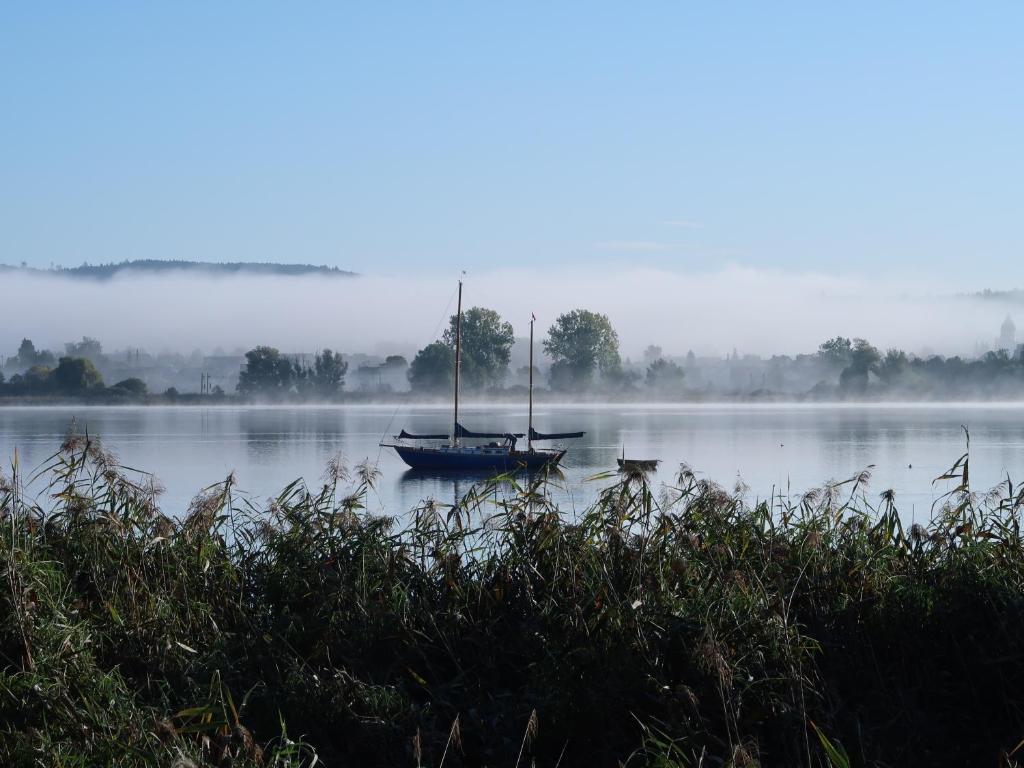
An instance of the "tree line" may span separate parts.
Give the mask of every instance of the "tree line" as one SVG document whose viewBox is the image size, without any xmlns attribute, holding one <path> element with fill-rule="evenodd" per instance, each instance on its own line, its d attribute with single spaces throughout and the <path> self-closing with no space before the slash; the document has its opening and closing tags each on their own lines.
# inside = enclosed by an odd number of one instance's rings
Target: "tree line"
<svg viewBox="0 0 1024 768">
<path fill-rule="evenodd" d="M 341 394 L 348 365 L 339 353 L 327 348 L 315 355 L 311 365 L 284 355 L 278 349 L 268 346 L 258 346 L 245 354 L 245 365 L 239 376 L 237 391 L 241 396 L 265 399 L 332 399 Z"/>
<path fill-rule="evenodd" d="M 100 373 L 89 358 L 70 354 L 58 357 L 48 350 L 38 351 L 30 339 L 23 339 L 13 364 L 27 366 L 24 372 L 12 375 L 8 381 L 0 370 L 0 396 L 29 397 L 62 396 L 74 397 L 91 396 L 102 396 L 118 398 L 135 398 L 147 395 L 147 385 L 140 378 L 127 378 L 109 387 L 106 386 Z M 83 351 L 80 347 L 70 344 L 68 352 Z M 87 346 L 96 341 L 86 338 L 81 342 Z"/>
<path fill-rule="evenodd" d="M 622 368 L 618 337 L 607 316 L 579 308 L 558 317 L 543 342 L 544 351 L 553 362 L 549 370 L 549 382 L 553 389 L 586 389 L 598 379 L 615 387 L 631 380 Z M 246 353 L 237 388 L 239 395 L 264 399 L 315 398 L 333 399 L 343 392 L 348 365 L 339 353 L 326 349 L 315 356 L 311 365 L 268 346 L 259 346 Z M 461 385 L 470 392 L 502 389 L 508 375 L 514 338 L 513 326 L 492 309 L 474 306 L 463 313 L 461 333 Z M 420 349 L 408 367 L 407 376 L 412 391 L 427 394 L 440 394 L 451 390 L 454 385 L 455 353 L 458 317 L 453 315 L 440 339 Z M 658 385 L 671 381 L 682 382 L 682 371 L 676 364 L 661 360 L 650 372 L 649 379 Z M 391 355 L 380 368 L 406 364 L 404 358 Z"/>
<path fill-rule="evenodd" d="M 552 362 L 548 374 L 548 383 L 554 390 L 586 390 L 599 380 L 609 387 L 618 387 L 628 383 L 631 377 L 622 369 L 618 336 L 607 315 L 584 309 L 576 309 L 559 316 L 551 326 L 542 342 L 543 350 Z M 498 389 L 507 378 L 514 340 L 513 327 L 493 309 L 473 307 L 463 313 L 461 335 L 461 384 L 470 390 Z M 442 338 L 426 346 L 417 353 L 410 366 L 408 377 L 413 391 L 440 392 L 453 388 L 455 366 L 455 341 L 458 316 L 452 316 Z M 681 382 L 681 369 L 663 360 L 653 375 L 657 381 L 665 380 L 664 369 L 674 366 Z"/>
<path fill-rule="evenodd" d="M 692 352 L 678 363 L 653 344 L 645 350 L 643 367 L 621 360 L 617 333 L 606 315 L 582 308 L 559 315 L 540 340 L 543 353 L 550 363 L 545 374 L 534 368 L 535 381 L 563 393 L 643 394 L 671 399 L 722 397 L 789 397 L 816 399 L 929 399 L 1018 398 L 1024 395 L 1024 355 L 1022 349 L 990 351 L 976 358 L 913 355 L 894 347 L 883 352 L 863 338 L 832 337 L 810 354 L 764 358 L 734 353 L 724 358 L 696 358 Z M 108 386 L 96 366 L 110 360 L 96 339 L 86 338 L 65 345 L 65 355 L 37 349 L 31 340 L 23 339 L 16 354 L 6 360 L 7 379 L 0 370 L 0 397 L 89 397 L 112 399 L 148 398 L 147 383 L 133 374 Z M 279 401 L 335 400 L 344 396 L 349 365 L 340 353 L 327 348 L 311 356 L 289 356 L 270 346 L 258 346 L 246 353 L 235 391 L 240 398 Z M 514 342 L 513 326 L 492 309 L 474 306 L 462 314 L 461 385 L 467 392 L 498 393 L 506 387 Z M 456 317 L 452 316 L 441 337 L 418 351 L 409 366 L 402 356 L 392 355 L 379 365 L 359 367 L 358 373 L 393 382 L 405 376 L 415 394 L 446 396 L 454 385 Z M 161 397 L 171 400 L 193 398 L 170 387 Z M 218 385 L 195 397 L 227 397 Z M 520 383 L 530 372 L 525 365 L 516 370 Z"/>
<path fill-rule="evenodd" d="M 839 336 L 828 340 L 820 345 L 817 356 L 838 377 L 834 391 L 841 397 L 858 397 L 873 394 L 882 397 L 930 398 L 1017 397 L 1024 393 L 1024 349 L 989 351 L 974 359 L 965 359 L 959 356 L 913 356 L 898 348 L 889 348 L 884 353 L 863 338 L 851 339 Z M 827 380 L 817 386 L 817 390 L 830 390 Z"/>
</svg>

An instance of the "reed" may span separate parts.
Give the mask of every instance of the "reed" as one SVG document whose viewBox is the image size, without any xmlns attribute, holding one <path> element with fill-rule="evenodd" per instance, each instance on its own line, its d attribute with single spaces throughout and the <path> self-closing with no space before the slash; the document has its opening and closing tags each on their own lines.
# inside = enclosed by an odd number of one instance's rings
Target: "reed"
<svg viewBox="0 0 1024 768">
<path fill-rule="evenodd" d="M 264 505 L 237 493 L 233 478 L 203 490 L 180 518 L 161 513 L 151 477 L 123 467 L 93 439 L 73 435 L 37 473 L 49 489 L 37 501 L 23 493 L 28 477 L 16 463 L 0 483 L 0 574 L 0 762 L 6 765 L 341 766 L 670 766 L 1013 765 L 1024 738 L 1024 561 L 1020 522 L 1024 491 L 1009 481 L 987 495 L 971 490 L 967 454 L 943 477 L 956 487 L 935 507 L 931 522 L 905 530 L 891 492 L 873 502 L 865 474 L 800 497 L 753 503 L 682 468 L 673 487 L 656 489 L 641 475 L 594 480 L 607 485 L 591 508 L 570 518 L 551 503 L 549 478 L 527 482 L 508 477 L 477 487 L 455 506 L 426 503 L 399 520 L 374 516 L 364 508 L 376 471 L 332 462 L 320 483 L 294 482 Z"/>
</svg>

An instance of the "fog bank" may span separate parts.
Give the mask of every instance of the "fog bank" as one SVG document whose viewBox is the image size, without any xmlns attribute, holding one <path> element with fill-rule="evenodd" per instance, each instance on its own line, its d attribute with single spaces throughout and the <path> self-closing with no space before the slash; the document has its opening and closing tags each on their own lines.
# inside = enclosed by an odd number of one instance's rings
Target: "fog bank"
<svg viewBox="0 0 1024 768">
<path fill-rule="evenodd" d="M 662 270 L 626 267 L 588 272 L 579 269 L 501 270 L 467 275 L 463 305 L 493 307 L 513 324 L 517 336 L 527 335 L 530 312 L 537 314 L 539 338 L 559 313 L 579 307 L 606 313 L 619 333 L 623 356 L 637 357 L 648 343 L 660 345 L 667 354 L 723 354 L 732 350 L 765 355 L 813 351 L 823 339 L 837 335 L 868 338 L 875 346 L 950 354 L 975 354 L 979 343 L 991 345 L 1009 308 L 1004 302 L 954 297 L 955 287 L 944 293 L 915 294 L 913 286 L 881 286 L 854 279 L 733 267 L 721 271 L 691 274 Z M 266 343 L 290 351 L 329 347 L 348 352 L 420 348 L 436 338 L 454 307 L 455 275 L 364 276 L 347 280 L 247 275 L 220 278 L 181 274 L 122 277 L 100 282 L 49 275 L 7 274 L 2 277 L 4 303 L 0 312 L 0 354 L 13 354 L 22 337 L 30 337 L 41 347 L 63 350 L 63 343 L 85 335 L 97 338 L 110 350 L 131 346 L 181 351 L 244 348 Z"/>
</svg>

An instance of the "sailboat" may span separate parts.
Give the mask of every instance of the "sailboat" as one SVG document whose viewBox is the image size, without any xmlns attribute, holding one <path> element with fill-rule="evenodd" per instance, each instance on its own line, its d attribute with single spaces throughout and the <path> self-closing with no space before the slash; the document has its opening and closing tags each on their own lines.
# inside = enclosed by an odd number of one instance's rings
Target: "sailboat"
<svg viewBox="0 0 1024 768">
<path fill-rule="evenodd" d="M 459 423 L 459 387 L 461 363 L 462 303 L 462 280 L 458 285 L 458 303 L 456 324 L 454 386 L 454 413 L 452 434 L 412 434 L 402 429 L 393 443 L 381 445 L 393 448 L 402 460 L 413 469 L 452 472 L 489 472 L 534 471 L 547 467 L 557 466 L 566 453 L 565 449 L 534 447 L 533 442 L 581 438 L 585 432 L 541 433 L 533 428 L 533 339 L 535 318 L 531 318 L 530 329 L 529 383 L 529 420 L 527 433 L 497 432 L 479 432 L 466 429 Z M 462 440 L 490 440 L 486 444 L 464 445 Z M 517 449 L 517 442 L 525 437 L 527 441 L 527 449 Z M 450 441 L 441 445 L 423 445 L 418 443 L 429 441 Z"/>
</svg>

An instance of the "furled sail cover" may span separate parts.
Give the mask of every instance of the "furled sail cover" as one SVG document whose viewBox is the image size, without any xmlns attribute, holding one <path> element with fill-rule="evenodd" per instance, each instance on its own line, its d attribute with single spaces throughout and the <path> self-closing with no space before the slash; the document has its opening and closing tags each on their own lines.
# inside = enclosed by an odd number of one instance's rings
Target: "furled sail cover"
<svg viewBox="0 0 1024 768">
<path fill-rule="evenodd" d="M 398 436 L 399 439 L 422 440 L 446 440 L 450 438 L 447 434 L 410 434 L 403 429 Z"/>
<path fill-rule="evenodd" d="M 511 437 L 520 438 L 526 436 L 522 433 L 516 433 L 496 432 L 492 433 L 484 432 L 473 432 L 466 429 L 460 424 L 456 424 L 455 429 L 456 438 L 475 438 L 482 439 L 507 438 Z"/>
<path fill-rule="evenodd" d="M 530 430 L 530 440 L 554 440 L 580 438 L 586 433 L 582 431 L 578 432 L 554 433 L 540 433 L 531 427 Z"/>
</svg>

